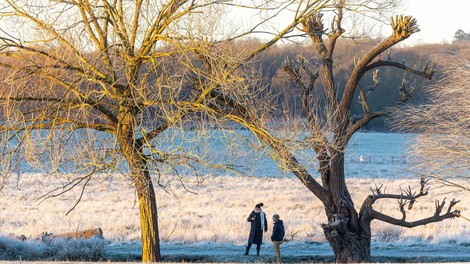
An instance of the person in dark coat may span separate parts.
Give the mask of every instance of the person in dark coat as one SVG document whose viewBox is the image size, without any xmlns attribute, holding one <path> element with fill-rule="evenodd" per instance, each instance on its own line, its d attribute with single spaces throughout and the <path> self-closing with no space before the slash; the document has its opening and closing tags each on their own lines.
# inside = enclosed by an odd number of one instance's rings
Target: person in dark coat
<svg viewBox="0 0 470 264">
<path fill-rule="evenodd" d="M 274 214 L 273 216 L 273 220 L 274 224 L 272 233 L 271 238 L 274 248 L 276 254 L 277 260 L 278 263 L 282 263 L 280 252 L 280 246 L 282 243 L 284 239 L 285 231 L 284 227 L 283 222 L 278 214 Z"/>
<path fill-rule="evenodd" d="M 262 243 L 263 237 L 263 231 L 267 233 L 268 227 L 267 223 L 266 214 L 262 210 L 263 202 L 256 205 L 254 210 L 250 214 L 246 220 L 251 223 L 251 225 L 248 242 L 246 249 L 245 255 L 249 255 L 250 247 L 251 249 L 252 244 L 256 244 L 257 246 L 256 248 L 257 256 L 259 256 L 260 248 Z"/>
</svg>

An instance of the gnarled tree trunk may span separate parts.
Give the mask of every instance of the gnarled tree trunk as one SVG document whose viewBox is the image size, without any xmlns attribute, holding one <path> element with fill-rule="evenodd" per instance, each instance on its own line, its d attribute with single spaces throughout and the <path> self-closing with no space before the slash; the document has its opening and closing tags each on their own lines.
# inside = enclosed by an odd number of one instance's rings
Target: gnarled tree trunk
<svg viewBox="0 0 470 264">
<path fill-rule="evenodd" d="M 331 198 L 324 203 L 326 214 L 328 218 L 328 223 L 322 225 L 326 239 L 328 240 L 333 250 L 336 263 L 367 262 L 371 262 L 370 247 L 371 236 L 370 229 L 370 221 L 363 221 L 354 208 L 354 203 L 348 190 L 345 182 L 344 165 L 344 154 L 341 152 L 332 152 L 330 158 L 330 168 L 328 172 L 330 179 L 326 187 L 330 190 L 329 194 Z"/>
<path fill-rule="evenodd" d="M 368 234 L 361 232 L 354 233 L 350 231 L 347 227 L 347 223 L 341 222 L 336 225 L 324 225 L 323 227 L 325 235 L 331 246 L 333 250 L 335 258 L 335 262 L 340 263 L 352 263 L 369 262 L 371 261 L 370 248 L 370 233 Z"/>
</svg>

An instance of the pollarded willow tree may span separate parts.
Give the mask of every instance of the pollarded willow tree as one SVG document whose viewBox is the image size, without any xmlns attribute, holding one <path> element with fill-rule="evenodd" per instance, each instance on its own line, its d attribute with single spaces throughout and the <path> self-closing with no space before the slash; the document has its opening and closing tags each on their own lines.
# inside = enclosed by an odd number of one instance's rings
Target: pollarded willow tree
<svg viewBox="0 0 470 264">
<path fill-rule="evenodd" d="M 19 175 L 27 169 L 58 176 L 64 184 L 47 195 L 56 196 L 76 187 L 81 188 L 79 201 L 87 185 L 98 173 L 122 171 L 129 175 L 137 194 L 139 204 L 142 246 L 142 261 L 161 261 L 156 199 L 153 180 L 162 185 L 161 179 L 168 173 L 176 173 L 170 169 L 179 164 L 185 166 L 192 162 L 205 162 L 201 156 L 183 151 L 183 146 L 167 147 L 174 143 L 172 138 L 164 138 L 165 132 L 173 128 L 184 128 L 185 123 L 202 116 L 210 93 L 225 83 L 234 84 L 241 81 L 235 72 L 245 62 L 275 43 L 303 20 L 329 2 L 317 0 L 301 4 L 306 9 L 298 13 L 297 17 L 283 29 L 272 35 L 270 40 L 243 52 L 241 57 L 219 57 L 218 61 L 231 61 L 223 73 L 210 80 L 200 70 L 197 60 L 191 57 L 192 51 L 201 47 L 192 45 L 196 40 L 213 38 L 219 43 L 252 33 L 285 9 L 292 7 L 295 2 L 262 1 L 238 4 L 230 1 L 204 1 L 170 0 L 166 1 L 140 0 L 132 1 L 116 0 L 112 1 L 102 0 L 33 1 L 7 0 L 0 4 L 0 19 L 4 24 L 0 36 L 0 65 L 2 77 L 0 88 L 1 118 L 0 122 L 3 180 L 12 173 Z M 220 31 L 217 26 L 227 6 L 263 13 L 262 20 L 243 32 L 224 28 Z M 200 80 L 206 80 L 206 86 L 192 86 Z M 190 122 L 193 127 L 198 122 Z"/>
<path fill-rule="evenodd" d="M 285 60 L 284 69 L 295 84 L 302 103 L 302 112 L 306 119 L 303 133 L 285 140 L 280 134 L 280 130 L 271 128 L 256 107 L 256 97 L 245 97 L 221 89 L 210 92 L 213 100 L 212 110 L 225 118 L 236 122 L 250 129 L 257 137 L 261 144 L 270 148 L 270 155 L 278 161 L 282 168 L 292 172 L 323 204 L 328 221 L 322 225 L 324 233 L 334 252 L 336 262 L 371 262 L 371 223 L 374 219 L 395 225 L 409 228 L 460 216 L 459 212 L 451 210 L 458 201 L 452 200 L 445 210 L 445 201 L 437 202 L 435 211 L 427 218 L 409 222 L 407 216 L 417 199 L 428 194 L 425 179 L 421 180 L 419 189 L 415 192 L 410 188 L 396 194 L 386 193 L 382 187 L 376 187 L 360 206 L 356 207 L 348 187 L 344 168 L 346 148 L 352 136 L 369 122 L 385 114 L 384 109 L 372 109 L 368 102 L 368 95 L 372 93 L 380 93 L 380 67 L 391 67 L 429 79 L 433 76 L 434 70 L 427 65 L 420 69 L 415 68 L 407 63 L 393 61 L 388 50 L 419 30 L 415 19 L 408 16 L 393 16 L 390 21 L 392 33 L 367 52 L 357 56 L 346 83 L 335 83 L 334 58 L 335 45 L 342 36 L 347 36 L 343 23 L 347 14 L 354 11 L 358 16 L 369 10 L 381 11 L 380 3 L 387 5 L 393 1 L 351 1 L 341 0 L 332 2 L 334 9 L 326 8 L 319 10 L 300 23 L 300 30 L 310 39 L 317 54 L 316 58 L 304 58 L 300 54 L 297 61 Z M 381 212 L 373 207 L 376 202 L 385 200 L 398 201 L 401 217 L 394 217 L 392 212 Z M 404 79 L 401 87 L 397 87 L 398 103 L 406 101 L 411 95 L 412 89 Z M 299 146 L 316 154 L 315 159 L 299 160 Z M 359 116 L 352 116 L 350 109 L 352 104 L 357 102 L 362 105 L 363 113 Z M 210 73 L 213 58 L 203 58 Z M 320 175 L 320 182 L 314 178 L 315 173 L 308 170 L 312 167 L 316 168 Z M 372 81 L 366 85 L 367 76 L 372 77 Z M 293 131 L 293 127 L 291 122 L 286 130 Z M 331 19 L 330 24 L 325 21 L 326 17 Z"/>
<path fill-rule="evenodd" d="M 430 96 L 429 102 L 421 105 L 401 105 L 392 109 L 389 120 L 393 128 L 402 131 L 418 133 L 411 146 L 410 153 L 416 160 L 413 170 L 417 174 L 432 178 L 445 185 L 456 187 L 463 190 L 470 191 L 470 173 L 469 169 L 470 161 L 470 95 L 468 91 L 470 80 L 470 73 L 468 52 L 469 48 L 467 43 L 450 51 L 435 54 L 434 58 L 438 64 L 442 66 L 443 78 L 433 85 L 425 88 Z"/>
</svg>

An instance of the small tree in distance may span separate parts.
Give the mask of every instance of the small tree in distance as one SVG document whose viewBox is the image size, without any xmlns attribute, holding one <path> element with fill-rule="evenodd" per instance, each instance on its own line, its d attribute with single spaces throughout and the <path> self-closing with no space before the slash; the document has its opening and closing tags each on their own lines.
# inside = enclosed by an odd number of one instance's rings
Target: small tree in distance
<svg viewBox="0 0 470 264">
<path fill-rule="evenodd" d="M 470 33 L 467 33 L 461 29 L 460 29 L 456 31 L 454 35 L 454 41 L 462 41 L 466 42 L 470 41 Z"/>
<path fill-rule="evenodd" d="M 296 86 L 298 95 L 301 99 L 303 113 L 306 120 L 298 125 L 303 133 L 293 134 L 294 127 L 290 116 L 284 116 L 290 122 L 286 129 L 292 136 L 287 140 L 281 136 L 277 125 L 274 130 L 267 124 L 256 108 L 255 97 L 245 97 L 219 89 L 211 92 L 215 102 L 211 108 L 220 115 L 244 126 L 252 131 L 263 145 L 269 147 L 271 156 L 280 164 L 282 168 L 291 172 L 323 203 L 328 221 L 322 227 L 335 255 L 335 262 L 371 262 L 371 221 L 377 220 L 409 228 L 460 216 L 459 212 L 451 210 L 458 201 L 452 200 L 445 211 L 445 201 L 436 203 L 435 211 L 426 218 L 414 221 L 408 221 L 407 216 L 417 199 L 428 194 L 426 180 L 421 179 L 419 190 L 415 192 L 408 188 L 397 194 L 387 194 L 382 186 L 376 187 L 357 209 L 349 191 L 344 170 L 345 152 L 348 143 L 353 135 L 372 120 L 385 115 L 384 109 L 372 109 L 368 102 L 368 94 L 380 92 L 380 67 L 393 67 L 428 79 L 432 78 L 434 72 L 428 64 L 419 70 L 406 63 L 393 61 L 388 50 L 419 30 L 415 19 L 408 16 L 396 16 L 391 19 L 392 34 L 362 55 L 357 56 L 346 83 L 335 83 L 334 54 L 336 42 L 346 32 L 342 25 L 345 12 L 354 11 L 359 13 L 381 8 L 378 3 L 389 4 L 393 1 L 366 1 L 358 4 L 354 1 L 339 0 L 334 2 L 334 16 L 329 24 L 324 21 L 323 13 L 331 10 L 323 9 L 313 14 L 301 23 L 301 29 L 310 40 L 317 53 L 316 58 L 306 58 L 299 54 L 297 61 L 286 59 L 284 68 Z M 401 217 L 395 217 L 387 212 L 381 212 L 374 208 L 375 203 L 386 199 L 397 200 Z M 413 90 L 404 79 L 401 86 L 396 88 L 402 102 L 406 102 Z M 312 158 L 300 161 L 298 147 L 315 153 L 316 162 L 311 166 Z M 362 105 L 363 114 L 359 116 L 352 116 L 350 110 L 354 101 Z M 320 183 L 313 176 L 308 167 L 315 167 L 320 175 Z M 372 84 L 366 86 L 364 78 L 368 76 L 372 77 Z M 206 58 L 206 68 L 211 69 L 211 58 Z"/>
<path fill-rule="evenodd" d="M 469 90 L 470 82 L 469 53 L 470 49 L 467 43 L 451 51 L 445 52 L 434 56 L 437 63 L 443 65 L 442 70 L 443 78 L 435 85 L 427 87 L 427 91 L 430 95 L 429 103 L 418 105 L 401 105 L 391 110 L 391 114 L 388 120 L 395 130 L 418 133 L 411 144 L 410 154 L 416 160 L 413 170 L 416 174 L 431 178 L 442 184 L 455 187 L 463 190 L 470 191 L 470 95 Z"/>
</svg>

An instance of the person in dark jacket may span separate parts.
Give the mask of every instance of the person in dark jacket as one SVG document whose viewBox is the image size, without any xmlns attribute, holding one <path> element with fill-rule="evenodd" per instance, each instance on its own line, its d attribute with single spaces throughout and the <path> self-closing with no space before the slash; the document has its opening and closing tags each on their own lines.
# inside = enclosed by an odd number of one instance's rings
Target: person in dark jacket
<svg viewBox="0 0 470 264">
<path fill-rule="evenodd" d="M 249 255 L 249 251 L 253 243 L 257 245 L 256 249 L 257 255 L 259 257 L 260 248 L 262 243 L 263 237 L 263 231 L 267 233 L 268 227 L 267 223 L 266 214 L 262 210 L 263 202 L 256 205 L 254 210 L 250 214 L 246 220 L 251 223 L 251 225 L 248 242 L 244 255 Z"/>
<path fill-rule="evenodd" d="M 282 263 L 280 252 L 280 246 L 284 239 L 285 231 L 284 227 L 283 222 L 278 214 L 274 214 L 273 216 L 273 220 L 274 224 L 272 233 L 271 237 L 271 241 L 273 242 L 274 249 L 276 254 L 277 260 L 278 263 Z"/>
</svg>

